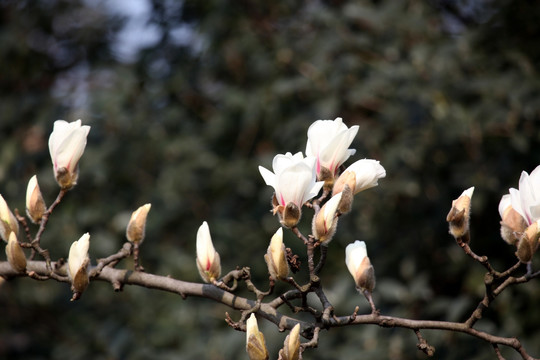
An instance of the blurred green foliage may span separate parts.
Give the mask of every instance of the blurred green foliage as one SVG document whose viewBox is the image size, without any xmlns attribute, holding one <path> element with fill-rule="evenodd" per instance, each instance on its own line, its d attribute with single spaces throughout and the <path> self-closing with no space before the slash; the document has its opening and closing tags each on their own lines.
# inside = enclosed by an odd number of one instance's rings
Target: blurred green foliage
<svg viewBox="0 0 540 360">
<path fill-rule="evenodd" d="M 497 207 L 500 197 L 517 184 L 521 170 L 530 172 L 538 163 L 540 96 L 539 60 L 540 8 L 531 2 L 501 1 L 281 1 L 133 1 L 147 6 L 138 28 L 129 28 L 131 19 L 106 1 L 60 0 L 36 1 L 0 0 L 0 191 L 12 208 L 23 209 L 27 180 L 36 173 L 47 202 L 51 204 L 57 191 L 46 143 L 55 119 L 81 119 L 92 128 L 80 167 L 80 182 L 53 214 L 42 243 L 55 258 L 66 257 L 70 244 L 88 230 L 91 234 L 91 258 L 108 256 L 122 245 L 128 217 L 140 204 L 153 203 L 141 256 L 146 271 L 199 282 L 194 259 L 196 229 L 206 219 L 225 270 L 250 265 L 257 283 L 263 288 L 267 274 L 262 257 L 278 224 L 269 211 L 271 191 L 258 174 L 257 165 L 269 167 L 275 153 L 304 151 L 308 126 L 315 120 L 342 117 L 347 125 L 361 125 L 353 145 L 359 158 L 379 159 L 388 172 L 378 187 L 357 195 L 353 212 L 341 220 L 322 279 L 339 316 L 351 313 L 357 304 L 364 313 L 370 308 L 356 292 L 344 263 L 344 247 L 356 239 L 365 240 L 379 281 L 373 298 L 384 314 L 422 319 L 464 321 L 483 295 L 483 269 L 465 256 L 447 233 L 445 217 L 452 200 L 469 186 L 476 186 L 472 207 L 472 249 L 488 256 L 499 271 L 514 263 L 513 249 L 500 239 Z M 19 279 L 1 285 L 0 357 L 14 359 L 246 359 L 244 334 L 228 328 L 223 320 L 226 308 L 205 299 L 181 298 L 147 289 L 129 287 L 116 294 L 108 284 L 92 283 L 80 301 L 70 304 L 70 290 L 65 284 Z M 308 359 L 422 359 L 413 331 L 362 326 L 323 331 L 318 349 L 305 352 Z M 520 337 L 532 355 L 540 356 L 540 313 L 534 306 L 540 299 L 537 281 L 506 290 L 478 325 L 499 335 Z M 425 338 L 437 348 L 437 359 L 494 359 L 490 345 L 460 334 L 425 331 Z M 274 324 L 259 323 L 274 357 L 287 334 L 278 333 Z M 150 31 L 156 36 L 134 50 L 131 57 L 120 51 L 124 37 L 141 38 Z M 284 242 L 300 255 L 302 247 L 292 233 L 286 233 Z M 303 229 L 309 231 L 310 210 L 305 211 Z M 114 6 L 133 7 L 127 0 Z"/>
</svg>

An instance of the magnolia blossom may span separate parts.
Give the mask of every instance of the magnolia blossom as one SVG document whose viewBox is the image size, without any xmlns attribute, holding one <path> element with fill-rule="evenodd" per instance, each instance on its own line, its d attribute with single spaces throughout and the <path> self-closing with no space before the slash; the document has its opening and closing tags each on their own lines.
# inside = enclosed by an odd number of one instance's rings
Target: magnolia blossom
<svg viewBox="0 0 540 360">
<path fill-rule="evenodd" d="M 25 255 L 23 250 L 18 241 L 16 236 L 14 232 L 9 233 L 9 239 L 5 249 L 7 259 L 10 265 L 18 272 L 24 272 L 26 268 L 27 263 Z"/>
<path fill-rule="evenodd" d="M 285 154 L 279 154 L 274 157 L 272 166 L 274 173 L 259 165 L 259 170 L 267 185 L 272 186 L 275 191 L 277 200 L 279 204 L 284 206 L 291 202 L 300 208 L 305 202 L 318 194 L 324 182 L 317 182 L 314 171 L 315 157 L 308 157 L 304 158 L 301 151 L 293 155 L 289 152 Z"/>
<path fill-rule="evenodd" d="M 205 282 L 210 283 L 219 278 L 221 271 L 220 258 L 218 253 L 214 248 L 210 234 L 209 226 L 205 220 L 199 228 L 197 233 L 196 248 L 197 257 L 196 261 L 199 272 L 202 278 Z"/>
<path fill-rule="evenodd" d="M 329 242 L 332 238 L 335 232 L 337 224 L 337 215 L 338 207 L 342 198 L 342 193 L 340 192 L 327 201 L 314 218 L 313 223 L 313 233 L 317 239 L 321 242 L 325 243 Z"/>
<path fill-rule="evenodd" d="M 511 194 L 507 194 L 502 197 L 498 207 L 499 213 L 501 217 L 501 238 L 511 245 L 516 245 L 520 237 L 521 237 L 527 226 L 525 219 L 512 207 L 511 202 Z"/>
<path fill-rule="evenodd" d="M 29 181 L 27 188 L 26 199 L 26 211 L 28 216 L 33 223 L 37 223 L 41 221 L 42 217 L 46 210 L 46 206 L 38 184 L 36 175 L 34 175 Z"/>
<path fill-rule="evenodd" d="M 279 353 L 280 359 L 287 360 L 298 360 L 300 357 L 300 324 L 297 323 L 292 329 L 289 334 L 286 338 L 284 342 L 284 346 Z"/>
<path fill-rule="evenodd" d="M 357 240 L 353 243 L 349 244 L 346 248 L 346 256 L 345 261 L 348 268 L 355 281 L 357 288 L 361 290 L 371 292 L 375 286 L 375 277 L 374 270 L 367 255 L 367 249 L 364 241 Z"/>
<path fill-rule="evenodd" d="M 17 236 L 19 232 L 19 226 L 17 220 L 14 215 L 9 208 L 4 198 L 0 194 L 0 236 L 3 240 L 7 242 L 9 238 L 10 233 L 14 232 Z"/>
<path fill-rule="evenodd" d="M 386 172 L 383 166 L 377 160 L 367 159 L 363 159 L 357 161 L 349 166 L 339 177 L 334 185 L 333 192 L 335 194 L 343 191 L 343 186 L 348 185 L 354 194 L 378 185 L 378 179 L 386 177 Z"/>
<path fill-rule="evenodd" d="M 253 312 L 246 322 L 246 350 L 250 359 L 251 360 L 265 360 L 269 358 L 268 350 L 267 349 L 265 343 L 264 335 L 259 331 L 258 326 L 257 320 Z"/>
<path fill-rule="evenodd" d="M 56 180 L 63 189 L 69 189 L 77 183 L 78 171 L 78 163 L 84 151 L 87 140 L 87 136 L 90 130 L 90 126 L 81 126 L 81 120 L 69 123 L 63 120 L 58 120 L 54 122 L 54 127 L 49 139 L 49 148 L 54 170 Z"/>
<path fill-rule="evenodd" d="M 90 234 L 86 233 L 78 240 L 73 242 L 69 250 L 68 263 L 68 274 L 72 282 L 72 288 L 75 293 L 82 293 L 88 285 L 89 281 L 87 270 L 90 260 L 88 255 Z"/>
<path fill-rule="evenodd" d="M 286 259 L 285 246 L 283 242 L 283 229 L 280 227 L 272 237 L 270 244 L 268 248 L 267 253 L 264 257 L 267 263 L 269 271 L 271 275 L 274 280 L 286 278 L 289 272 L 288 264 Z"/>
<path fill-rule="evenodd" d="M 452 207 L 447 215 L 446 219 L 449 224 L 449 232 L 457 239 L 466 243 L 470 240 L 468 235 L 469 229 L 469 222 L 471 205 L 471 201 L 474 191 L 474 187 L 471 187 L 466 190 L 456 199 L 452 201 Z"/>
<path fill-rule="evenodd" d="M 146 221 L 148 213 L 152 205 L 148 203 L 140 207 L 132 213 L 130 220 L 126 229 L 126 236 L 129 241 L 135 243 L 140 243 L 144 240 L 145 232 Z"/>
<path fill-rule="evenodd" d="M 510 190 L 511 204 L 512 208 L 520 214 L 525 220 L 528 225 L 530 225 L 540 218 L 540 165 L 532 171 L 530 175 L 523 171 L 519 181 L 519 190 L 512 188 Z"/>
<path fill-rule="evenodd" d="M 307 133 L 308 137 L 306 148 L 306 156 L 316 156 L 316 172 L 320 179 L 326 176 L 321 176 L 321 171 L 328 170 L 330 178 L 324 180 L 329 180 L 334 177 L 337 173 L 339 166 L 345 162 L 348 158 L 357 151 L 354 149 L 348 149 L 358 131 L 358 126 L 353 126 L 349 129 L 342 121 L 339 117 L 334 120 L 317 120 L 310 126 Z"/>
</svg>

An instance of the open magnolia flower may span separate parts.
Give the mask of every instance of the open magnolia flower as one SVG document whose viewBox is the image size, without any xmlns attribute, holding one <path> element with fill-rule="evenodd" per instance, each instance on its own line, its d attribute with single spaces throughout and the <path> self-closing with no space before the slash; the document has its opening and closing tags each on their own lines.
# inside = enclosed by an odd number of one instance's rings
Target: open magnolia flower
<svg viewBox="0 0 540 360">
<path fill-rule="evenodd" d="M 304 158 L 301 151 L 293 155 L 290 153 L 276 155 L 273 160 L 273 173 L 260 165 L 259 170 L 267 185 L 271 186 L 275 189 L 274 204 L 274 212 L 279 214 L 282 224 L 288 227 L 295 226 L 299 221 L 301 214 L 301 208 L 304 203 L 318 194 L 324 182 L 317 182 L 314 170 L 315 161 L 315 157 L 308 157 Z"/>
<path fill-rule="evenodd" d="M 196 249 L 197 256 L 196 261 L 200 275 L 205 282 L 210 283 L 219 278 L 221 272 L 220 257 L 213 245 L 208 224 L 205 220 L 197 232 Z"/>
<path fill-rule="evenodd" d="M 339 166 L 345 162 L 348 158 L 356 152 L 356 150 L 348 148 L 356 135 L 359 127 L 355 125 L 349 128 L 343 123 L 342 118 L 339 117 L 334 120 L 317 120 L 310 126 L 307 133 L 308 137 L 306 148 L 306 156 L 314 156 L 316 159 L 316 171 L 318 179 L 332 182 L 337 173 Z"/>
<path fill-rule="evenodd" d="M 84 152 L 87 140 L 87 136 L 90 130 L 90 126 L 81 126 L 81 119 L 70 123 L 63 120 L 55 120 L 53 131 L 49 138 L 49 148 L 54 170 L 55 178 L 62 189 L 69 189 L 76 185 L 78 176 L 78 163 Z"/>
<path fill-rule="evenodd" d="M 540 219 L 540 165 L 532 171 L 530 175 L 523 171 L 519 181 L 519 190 L 512 188 L 509 190 L 511 199 L 511 207 L 522 216 L 528 225 L 533 224 L 536 220 Z"/>
</svg>

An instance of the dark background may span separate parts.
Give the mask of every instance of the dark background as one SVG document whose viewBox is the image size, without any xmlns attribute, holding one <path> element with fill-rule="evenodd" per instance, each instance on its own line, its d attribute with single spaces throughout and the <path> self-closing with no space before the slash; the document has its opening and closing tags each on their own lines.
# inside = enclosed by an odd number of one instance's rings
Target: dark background
<svg viewBox="0 0 540 360">
<path fill-rule="evenodd" d="M 69 245 L 87 231 L 91 234 L 90 254 L 94 261 L 120 249 L 129 215 L 141 204 L 152 202 L 141 259 L 148 272 L 199 282 L 195 261 L 195 234 L 202 221 L 207 220 L 225 272 L 238 266 L 251 266 L 257 285 L 264 289 L 267 269 L 262 257 L 278 224 L 269 211 L 271 191 L 261 179 L 256 166 L 270 167 L 275 153 L 305 151 L 306 130 L 313 121 L 341 116 L 348 126 L 361 126 L 352 147 L 358 150 L 353 160 L 365 158 L 379 159 L 388 172 L 378 187 L 356 195 L 353 212 L 341 220 L 321 279 L 338 315 L 351 314 L 356 305 L 369 312 L 365 299 L 356 293 L 344 263 L 344 246 L 357 239 L 365 240 L 378 280 L 373 299 L 384 314 L 421 319 L 464 321 L 483 295 L 483 268 L 466 257 L 449 236 L 445 219 L 452 200 L 471 185 L 476 187 L 472 205 L 472 248 L 502 270 L 514 263 L 513 249 L 499 238 L 498 202 L 510 187 L 517 187 L 521 170 L 530 172 L 539 164 L 540 58 L 540 8 L 532 1 L 277 1 L 168 1 L 0 0 L 0 192 L 12 208 L 23 209 L 27 180 L 36 173 L 48 205 L 57 195 L 46 141 L 56 119 L 78 120 L 92 127 L 80 166 L 80 182 L 54 213 L 42 242 L 54 258 L 67 257 Z M 71 303 L 69 285 L 18 278 L 0 286 L 0 357 L 14 359 L 245 359 L 245 334 L 230 329 L 223 320 L 228 309 L 205 299 L 187 298 L 133 286 L 115 294 L 109 284 L 92 283 L 80 301 Z M 318 350 L 307 350 L 305 359 L 426 359 L 417 349 L 413 331 L 359 326 L 322 331 Z M 537 281 L 505 290 L 477 326 L 502 336 L 518 336 L 532 355 L 540 356 L 540 290 Z M 437 348 L 436 359 L 495 359 L 491 345 L 461 334 L 427 331 L 423 335 Z M 259 323 L 274 359 L 286 334 L 278 333 L 274 324 Z M 303 248 L 288 231 L 284 241 L 298 253 Z M 302 229 L 308 232 L 310 212 L 306 209 Z M 504 348 L 503 354 L 512 359 L 518 355 Z"/>
</svg>

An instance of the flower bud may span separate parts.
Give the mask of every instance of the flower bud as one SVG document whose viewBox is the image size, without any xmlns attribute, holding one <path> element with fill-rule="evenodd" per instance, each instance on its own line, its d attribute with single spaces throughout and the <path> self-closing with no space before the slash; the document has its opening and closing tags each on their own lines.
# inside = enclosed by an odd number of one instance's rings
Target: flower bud
<svg viewBox="0 0 540 360">
<path fill-rule="evenodd" d="M 538 247 L 538 240 L 540 236 L 539 227 L 538 220 L 529 226 L 521 237 L 518 244 L 517 249 L 516 255 L 522 263 L 527 263 L 531 261 L 532 257 L 536 251 Z"/>
<path fill-rule="evenodd" d="M 516 245 L 526 228 L 527 224 L 525 220 L 511 205 L 511 195 L 506 193 L 501 199 L 499 206 L 499 211 L 501 218 L 501 236 L 508 244 L 512 245 Z"/>
<path fill-rule="evenodd" d="M 3 240 L 7 242 L 9 238 L 11 232 L 14 232 L 16 236 L 18 236 L 19 230 L 19 226 L 16 218 L 9 208 L 4 198 L 0 194 L 0 236 Z"/>
<path fill-rule="evenodd" d="M 280 279 L 284 279 L 288 276 L 289 272 L 288 264 L 286 259 L 285 246 L 283 242 L 283 229 L 280 227 L 272 237 L 271 241 L 266 254 L 264 256 L 270 274 L 274 280 Z"/>
<path fill-rule="evenodd" d="M 12 268 L 18 272 L 24 272 L 26 269 L 27 261 L 23 250 L 18 241 L 16 236 L 14 232 L 10 232 L 9 237 L 8 243 L 5 250 L 6 251 L 7 259 Z"/>
<path fill-rule="evenodd" d="M 37 224 L 41 221 L 42 217 L 46 210 L 46 206 L 40 190 L 36 175 L 34 175 L 28 182 L 26 197 L 26 211 L 29 218 L 32 222 Z"/>
<path fill-rule="evenodd" d="M 269 358 L 269 355 L 265 344 L 265 340 L 263 334 L 259 331 L 257 321 L 255 315 L 252 313 L 246 322 L 246 350 L 250 359 L 251 360 L 265 360 Z"/>
<path fill-rule="evenodd" d="M 374 269 L 367 254 L 366 246 L 364 241 L 357 240 L 353 243 L 349 244 L 346 248 L 346 256 L 345 261 L 348 268 L 355 281 L 357 290 L 372 292 L 376 284 Z"/>
<path fill-rule="evenodd" d="M 133 243 L 140 243 L 144 240 L 145 234 L 145 228 L 147 216 L 149 211 L 151 207 L 151 204 L 145 204 L 132 213 L 130 220 L 127 226 L 126 232 L 126 236 L 129 241 Z"/>
<path fill-rule="evenodd" d="M 298 360 L 300 355 L 300 340 L 299 336 L 300 330 L 300 324 L 296 324 L 293 328 L 290 333 L 286 338 L 284 342 L 284 347 L 280 351 L 279 356 L 280 354 L 280 359 L 285 360 Z"/>
<path fill-rule="evenodd" d="M 338 207 L 340 203 L 342 197 L 342 193 L 337 193 L 339 194 L 333 196 L 330 200 L 328 200 L 315 216 L 313 221 L 312 228 L 313 234 L 318 241 L 325 243 L 330 242 L 336 230 L 337 224 Z"/>
<path fill-rule="evenodd" d="M 69 123 L 63 120 L 57 120 L 54 124 L 53 131 L 49 138 L 49 148 L 54 170 L 55 178 L 62 189 L 69 189 L 76 185 L 78 177 L 78 163 L 84 152 L 87 140 L 87 136 L 90 130 L 90 126 L 81 126 L 81 120 Z"/>
<path fill-rule="evenodd" d="M 69 250 L 68 263 L 68 275 L 71 279 L 73 292 L 81 294 L 85 290 L 89 283 L 89 278 L 87 269 L 90 262 L 88 254 L 90 234 L 88 233 L 84 233 L 79 240 L 73 242 Z"/>
<path fill-rule="evenodd" d="M 451 209 L 447 216 L 447 222 L 449 222 L 449 226 L 450 232 L 455 238 L 460 238 L 464 236 L 469 230 L 469 219 L 470 215 L 471 199 L 474 191 L 474 187 L 471 187 L 463 192 L 457 200 L 453 200 Z"/>
<path fill-rule="evenodd" d="M 201 277 L 205 282 L 210 283 L 219 278 L 221 271 L 220 258 L 218 253 L 214 248 L 211 237 L 209 227 L 205 220 L 197 232 L 196 250 L 197 254 L 196 263 Z"/>
</svg>

